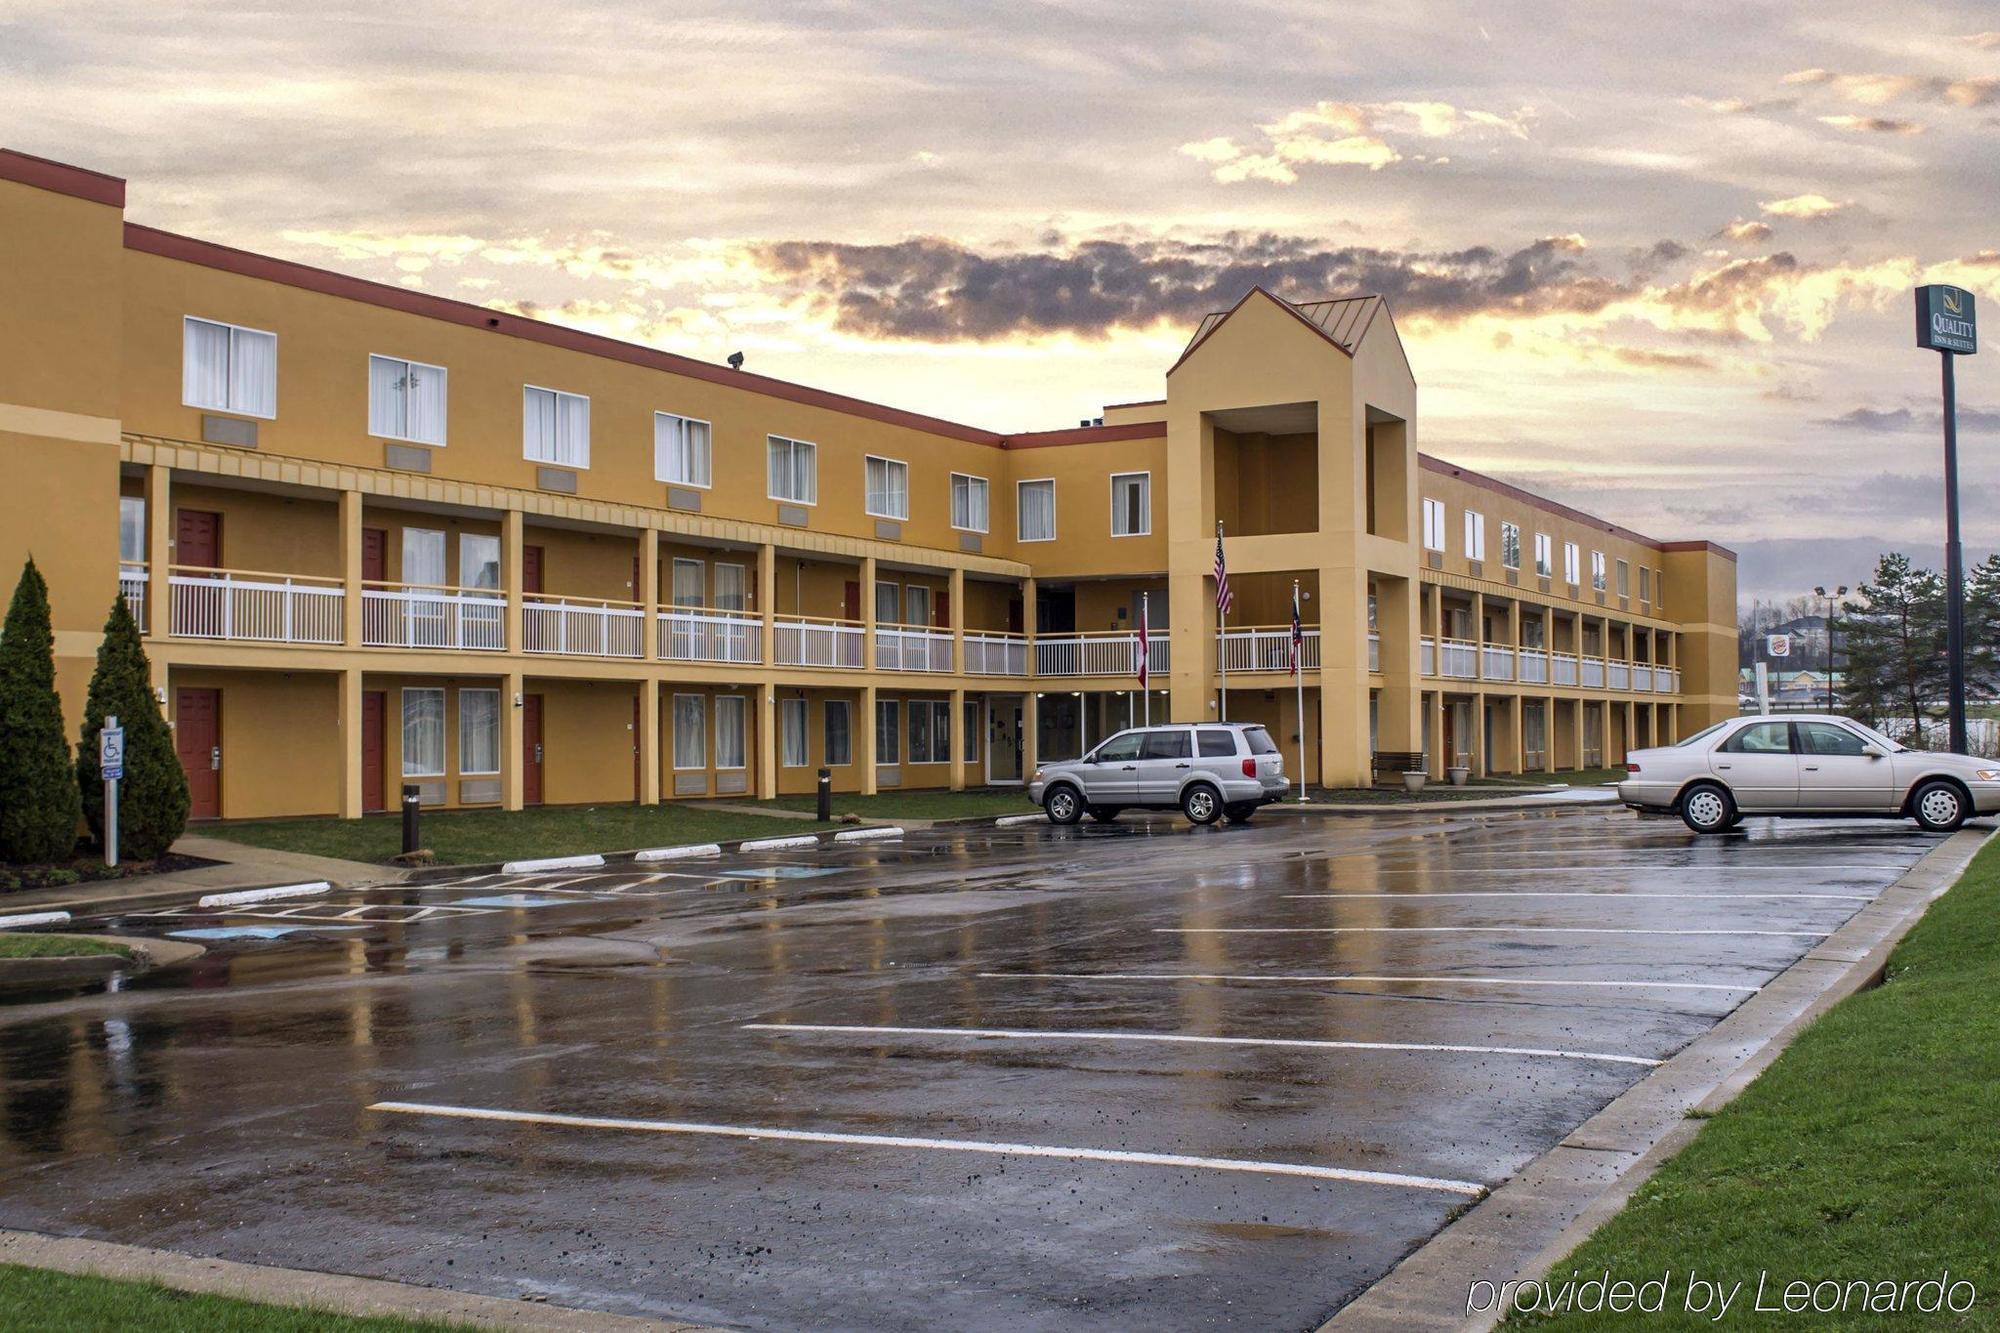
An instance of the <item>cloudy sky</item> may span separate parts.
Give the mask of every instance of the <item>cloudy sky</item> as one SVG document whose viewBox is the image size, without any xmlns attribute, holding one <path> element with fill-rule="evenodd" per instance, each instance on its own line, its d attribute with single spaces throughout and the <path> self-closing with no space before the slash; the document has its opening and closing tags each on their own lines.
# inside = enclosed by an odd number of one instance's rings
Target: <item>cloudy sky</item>
<svg viewBox="0 0 2000 1333">
<path fill-rule="evenodd" d="M 1751 0 L 1270 3 L 819 2 L 638 5 L 605 0 L 229 5 L 10 0 L 0 11 L 0 122 L 7 145 L 128 176 L 134 220 L 716 359 L 741 348 L 757 370 L 1003 430 L 1069 426 L 1109 402 L 1152 397 L 1195 320 L 1258 281 L 1299 299 L 1364 289 L 1390 297 L 1420 382 L 1424 449 L 1545 490 L 1659 537 L 1710 536 L 1742 550 L 1745 597 L 1857 579 L 1892 544 L 1934 563 L 1941 532 L 1936 357 L 1912 347 L 1911 286 L 1942 279 L 1977 291 L 2000 327 L 2000 11 L 1989 3 Z M 2000 542 L 2000 348 L 1960 365 L 1967 538 L 1980 550 Z"/>
</svg>

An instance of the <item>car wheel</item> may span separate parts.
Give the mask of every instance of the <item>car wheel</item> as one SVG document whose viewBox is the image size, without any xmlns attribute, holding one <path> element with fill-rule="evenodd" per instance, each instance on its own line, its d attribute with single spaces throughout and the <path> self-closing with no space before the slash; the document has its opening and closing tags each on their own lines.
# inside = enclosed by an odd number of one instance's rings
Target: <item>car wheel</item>
<svg viewBox="0 0 2000 1333">
<path fill-rule="evenodd" d="M 1256 806 L 1249 804 L 1236 804 L 1226 807 L 1224 813 L 1229 822 L 1237 824 L 1250 822 L 1256 811 Z"/>
<path fill-rule="evenodd" d="M 1211 825 L 1222 813 L 1221 799 L 1215 788 L 1205 783 L 1198 783 L 1186 788 L 1180 803 L 1184 814 L 1194 825 Z"/>
<path fill-rule="evenodd" d="M 1082 817 L 1084 805 L 1077 791 L 1072 786 L 1060 785 L 1048 792 L 1044 799 L 1044 810 L 1050 822 L 1059 825 L 1073 825 Z"/>
<path fill-rule="evenodd" d="M 1920 785 L 1912 795 L 1910 809 L 1920 827 L 1930 832 L 1947 833 L 1957 830 L 1968 816 L 1967 802 L 1963 791 L 1954 784 L 1943 780 L 1931 780 Z"/>
<path fill-rule="evenodd" d="M 1110 823 L 1115 821 L 1122 812 L 1122 807 L 1110 806 L 1091 806 L 1087 812 L 1094 821 L 1101 823 Z"/>
<path fill-rule="evenodd" d="M 1684 822 L 1691 830 L 1701 834 L 1718 834 L 1731 827 L 1736 817 L 1734 803 L 1726 789 L 1714 783 L 1701 783 L 1692 787 L 1681 796 L 1680 811 Z"/>
</svg>

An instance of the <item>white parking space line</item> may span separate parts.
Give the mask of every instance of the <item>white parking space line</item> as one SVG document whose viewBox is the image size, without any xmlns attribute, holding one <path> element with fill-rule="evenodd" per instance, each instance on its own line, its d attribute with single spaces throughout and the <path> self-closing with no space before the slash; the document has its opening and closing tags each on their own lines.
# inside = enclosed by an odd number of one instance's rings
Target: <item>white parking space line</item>
<svg viewBox="0 0 2000 1333">
<path fill-rule="evenodd" d="M 1479 1183 L 1415 1175 L 1288 1163 L 1120 1150 L 729 1125 L 512 1111 L 501 1109 L 386 1101 L 371 1104 L 368 1111 L 550 1126 L 856 1146 L 928 1150 L 1089 1161 L 1280 1176 L 1402 1187 L 1477 1197 L 1487 1192 Z"/>
<path fill-rule="evenodd" d="M 1771 899 L 1797 900 L 1810 899 L 1856 902 L 1872 902 L 1873 895 L 1858 895 L 1815 893 L 1695 893 L 1629 892 L 1621 890 L 1555 891 L 1503 890 L 1471 891 L 1415 891 L 1401 892 L 1372 892 L 1287 894 L 1279 896 L 1286 900 L 1391 899 L 1414 901 L 1436 898 L 1579 898 L 1596 897 L 1622 899 L 1762 900 Z"/>
<path fill-rule="evenodd" d="M 1462 926 L 1439 925 L 1432 926 L 1282 927 L 1247 927 L 1233 928 L 1203 927 L 1155 928 L 1154 933 L 1185 934 L 1322 934 L 1345 933 L 1489 933 L 1512 934 L 1590 934 L 1680 936 L 1765 936 L 1822 939 L 1830 932 L 1705 928 L 1686 929 L 1605 927 Z"/>
<path fill-rule="evenodd" d="M 1179 1033 L 1000 1029 L 770 1023 L 743 1024 L 743 1029 L 784 1035 L 811 1034 L 934 1037 L 978 1040 L 1085 1041 L 1209 1045 L 1237 1047 L 1369 1051 L 1552 1058 L 1658 1067 L 1662 1060 L 1609 1053 L 1538 1048 L 1291 1038 L 1228 1037 Z"/>
<path fill-rule="evenodd" d="M 1746 993 L 1758 992 L 1762 986 L 1679 982 L 1513 977 L 1456 976 L 1397 976 L 1350 974 L 1231 974 L 1149 973 L 1027 973 L 977 972 L 979 978 L 1013 980 L 1130 981 L 1261 982 L 1305 984 L 1349 983 L 1372 984 L 1445 984 L 1679 990 Z"/>
<path fill-rule="evenodd" d="M 1819 865 L 1743 866 L 1710 863 L 1694 865 L 1656 862 L 1640 863 L 1589 863 L 1575 862 L 1556 865 L 1528 865 L 1498 864 L 1487 866 L 1452 865 L 1448 866 L 1376 865 L 1369 867 L 1373 873 L 1429 876 L 1467 874 L 1497 876 L 1515 873 L 1542 875 L 1552 873 L 1634 872 L 1639 871 L 1666 874 L 1708 874 L 1725 875 L 1796 874 L 1802 871 L 1837 872 L 1870 872 L 1908 869 L 1909 864 L 1840 863 Z M 1355 873 L 1352 869 L 1333 864 L 1336 873 Z"/>
</svg>

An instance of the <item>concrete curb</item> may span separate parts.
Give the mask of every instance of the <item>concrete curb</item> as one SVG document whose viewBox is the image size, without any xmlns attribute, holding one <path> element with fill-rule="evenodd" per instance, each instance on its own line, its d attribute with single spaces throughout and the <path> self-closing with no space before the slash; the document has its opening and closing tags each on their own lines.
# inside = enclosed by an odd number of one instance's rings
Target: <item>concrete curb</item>
<svg viewBox="0 0 2000 1333">
<path fill-rule="evenodd" d="M 611 1314 L 338 1274 L 255 1265 L 74 1237 L 54 1237 L 31 1232 L 0 1231 L 0 1261 L 72 1274 L 157 1284 L 173 1289 L 360 1317 L 397 1317 L 512 1330 L 614 1330 L 631 1333 L 717 1333 L 698 1325 Z"/>
<path fill-rule="evenodd" d="M 294 897 L 310 896 L 332 892 L 330 881 L 320 880 L 206 895 L 197 900 L 196 906 L 200 908 L 223 908 Z"/>
<path fill-rule="evenodd" d="M 1935 899 L 1956 882 L 1991 831 L 1964 829 L 1932 850 L 1860 912 L 1729 1015 L 1403 1259 L 1393 1270 L 1327 1320 L 1319 1333 L 1371 1333 L 1418 1329 L 1490 1330 L 1498 1316 L 1465 1312 L 1468 1285 L 1475 1279 L 1537 1278 L 1549 1271 L 1623 1207 L 1634 1192 L 1699 1132 L 1689 1113 L 1711 1114 L 1735 1098 L 1816 1018 L 1849 995 L 1881 982 L 1890 953 Z"/>
<path fill-rule="evenodd" d="M 8 929 L 41 925 L 62 924 L 71 920 L 71 914 L 67 911 L 54 911 L 0 916 L 0 929 Z"/>
</svg>

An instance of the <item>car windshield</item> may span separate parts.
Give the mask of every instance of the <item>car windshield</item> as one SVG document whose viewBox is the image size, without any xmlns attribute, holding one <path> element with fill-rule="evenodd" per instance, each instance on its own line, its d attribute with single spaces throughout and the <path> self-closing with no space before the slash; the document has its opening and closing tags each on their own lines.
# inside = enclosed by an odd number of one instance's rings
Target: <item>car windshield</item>
<svg viewBox="0 0 2000 1333">
<path fill-rule="evenodd" d="M 1260 726 L 1245 728 L 1243 734 L 1252 755 L 1275 754 L 1280 752 L 1266 730 Z"/>
</svg>

